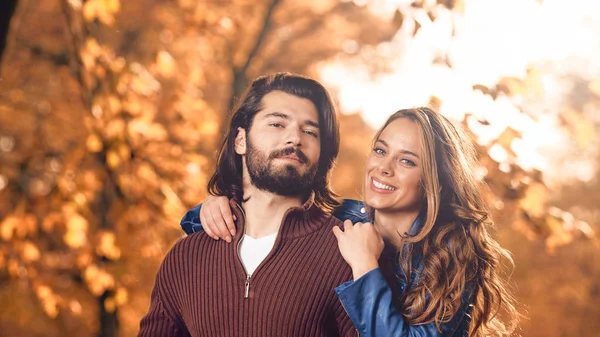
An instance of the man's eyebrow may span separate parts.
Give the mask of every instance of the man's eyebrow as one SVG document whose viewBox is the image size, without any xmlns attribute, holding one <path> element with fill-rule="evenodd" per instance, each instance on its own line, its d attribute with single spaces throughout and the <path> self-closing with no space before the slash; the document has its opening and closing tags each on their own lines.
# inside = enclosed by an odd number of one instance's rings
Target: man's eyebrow
<svg viewBox="0 0 600 337">
<path fill-rule="evenodd" d="M 310 121 L 312 120 L 307 120 L 305 123 L 318 129 L 319 127 L 320 129 L 320 126 L 318 122 Z"/>
<path fill-rule="evenodd" d="M 411 151 L 405 149 L 401 149 L 403 150 L 398 151 L 405 154 L 411 155 L 419 159 L 421 158 L 415 153 Z M 381 139 L 377 139 L 376 142 L 379 142 L 383 144 L 384 145 L 389 147 L 389 144 L 385 141 Z"/>
<path fill-rule="evenodd" d="M 289 119 L 289 116 L 283 113 L 277 112 L 273 112 L 265 115 L 264 118 L 273 117 L 278 117 L 284 119 Z"/>
<path fill-rule="evenodd" d="M 265 115 L 264 118 L 275 117 L 285 119 L 290 119 L 290 117 L 286 114 L 278 112 L 273 112 Z M 307 120 L 306 122 L 305 120 L 305 124 L 318 128 L 320 127 L 319 123 L 311 120 Z"/>
</svg>

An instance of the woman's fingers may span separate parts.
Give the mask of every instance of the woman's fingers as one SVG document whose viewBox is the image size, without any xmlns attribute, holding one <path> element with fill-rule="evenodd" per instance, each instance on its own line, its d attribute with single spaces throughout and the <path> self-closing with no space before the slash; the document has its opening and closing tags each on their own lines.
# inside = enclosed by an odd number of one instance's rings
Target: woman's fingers
<svg viewBox="0 0 600 337">
<path fill-rule="evenodd" d="M 202 210 L 204 209 L 201 209 L 200 214 L 200 221 L 202 225 L 203 230 L 205 231 L 208 236 L 216 240 L 218 240 L 219 239 L 211 229 L 209 223 L 208 219 L 205 213 L 207 212 Z"/>
<path fill-rule="evenodd" d="M 344 233 L 343 232 L 340 228 L 339 226 L 334 226 L 333 229 L 332 228 L 334 234 L 339 241 L 340 236 Z"/>
<path fill-rule="evenodd" d="M 219 205 L 222 217 L 224 219 L 227 230 L 231 236 L 235 236 L 235 226 L 232 212 L 230 207 L 228 203 L 220 203 L 220 205 Z"/>
<path fill-rule="evenodd" d="M 212 217 L 212 229 L 218 237 L 229 242 L 231 242 L 231 238 L 224 220 L 220 212 L 218 213 L 211 213 Z"/>
</svg>

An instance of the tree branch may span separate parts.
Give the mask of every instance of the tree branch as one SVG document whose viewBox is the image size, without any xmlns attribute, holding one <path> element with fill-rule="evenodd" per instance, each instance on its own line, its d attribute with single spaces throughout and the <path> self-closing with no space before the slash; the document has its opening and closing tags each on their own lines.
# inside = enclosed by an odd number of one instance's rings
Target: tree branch
<svg viewBox="0 0 600 337">
<path fill-rule="evenodd" d="M 22 38 L 18 38 L 18 42 L 25 47 L 31 51 L 35 55 L 47 59 L 51 61 L 58 66 L 65 65 L 69 65 L 70 58 L 67 52 L 56 54 L 43 49 L 42 47 L 30 44 L 29 42 Z"/>
<path fill-rule="evenodd" d="M 255 42 L 250 51 L 243 66 L 239 68 L 234 68 L 234 77 L 232 85 L 231 96 L 229 102 L 228 108 L 232 110 L 236 98 L 240 96 L 244 90 L 247 83 L 246 73 L 252 62 L 264 44 L 264 41 L 272 26 L 272 17 L 276 7 L 282 2 L 279 0 L 273 0 L 269 6 L 268 6 L 266 14 L 263 20 L 263 24 Z"/>
</svg>

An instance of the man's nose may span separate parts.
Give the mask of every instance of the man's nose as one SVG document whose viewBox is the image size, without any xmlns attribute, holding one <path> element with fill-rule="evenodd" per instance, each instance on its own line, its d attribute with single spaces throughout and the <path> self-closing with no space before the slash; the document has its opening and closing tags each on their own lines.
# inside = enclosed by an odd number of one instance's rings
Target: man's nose
<svg viewBox="0 0 600 337">
<path fill-rule="evenodd" d="M 300 130 L 297 128 L 289 128 L 287 133 L 286 136 L 286 145 L 299 146 L 301 146 L 301 134 L 302 130 Z"/>
</svg>

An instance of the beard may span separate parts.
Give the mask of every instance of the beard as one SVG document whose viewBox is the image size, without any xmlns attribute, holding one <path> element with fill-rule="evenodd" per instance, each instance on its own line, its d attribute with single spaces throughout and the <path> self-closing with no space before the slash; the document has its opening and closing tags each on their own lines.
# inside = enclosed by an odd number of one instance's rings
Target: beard
<svg viewBox="0 0 600 337">
<path fill-rule="evenodd" d="M 311 163 L 304 153 L 300 149 L 290 147 L 273 151 L 267 155 L 254 146 L 248 137 L 247 140 L 247 150 L 246 159 L 247 167 L 251 183 L 258 189 L 283 196 L 295 196 L 306 195 L 312 191 L 314 186 L 317 168 L 317 164 Z M 289 164 L 276 167 L 273 162 L 274 159 L 292 154 L 296 155 L 300 163 L 307 166 L 304 174 L 300 174 L 296 166 Z"/>
</svg>

